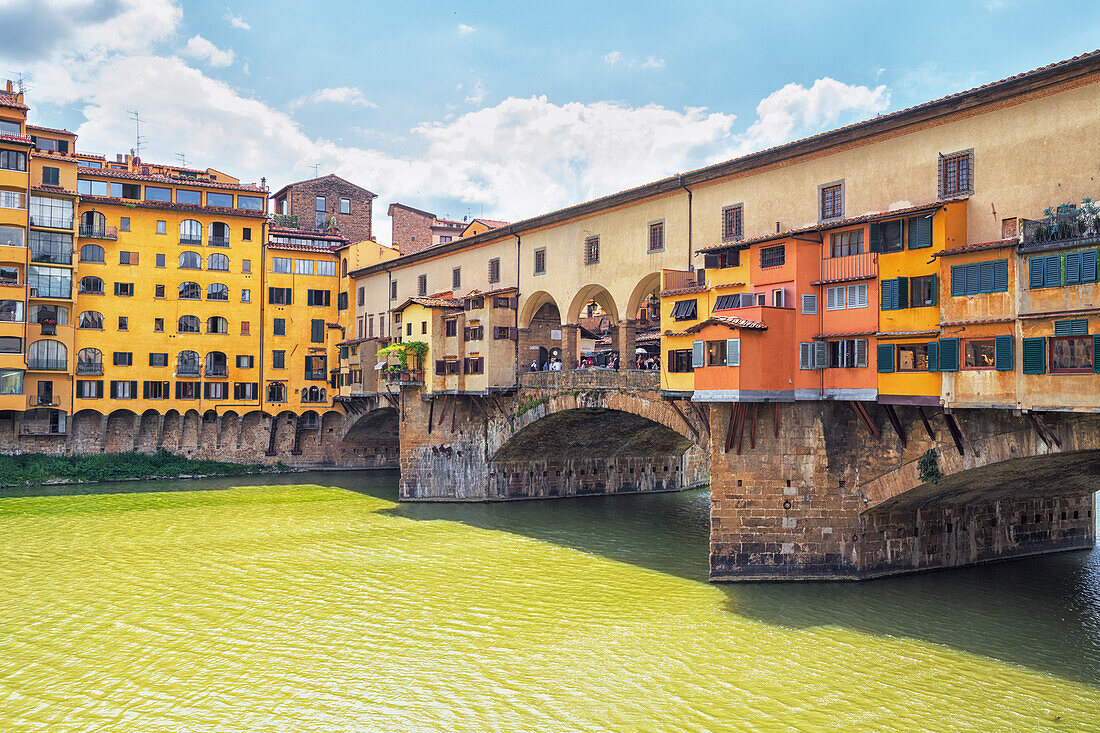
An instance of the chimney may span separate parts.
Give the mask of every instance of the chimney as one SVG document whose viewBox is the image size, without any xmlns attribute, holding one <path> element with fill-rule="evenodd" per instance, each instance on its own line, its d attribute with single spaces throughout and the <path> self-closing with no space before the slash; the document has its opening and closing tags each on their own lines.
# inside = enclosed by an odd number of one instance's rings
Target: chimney
<svg viewBox="0 0 1100 733">
<path fill-rule="evenodd" d="M 123 162 L 123 155 L 121 154 L 117 154 L 116 152 L 116 162 L 120 163 Z"/>
<path fill-rule="evenodd" d="M 6 85 L 6 92 L 8 93 L 12 93 L 13 91 L 13 83 L 11 80 L 7 80 Z"/>
</svg>

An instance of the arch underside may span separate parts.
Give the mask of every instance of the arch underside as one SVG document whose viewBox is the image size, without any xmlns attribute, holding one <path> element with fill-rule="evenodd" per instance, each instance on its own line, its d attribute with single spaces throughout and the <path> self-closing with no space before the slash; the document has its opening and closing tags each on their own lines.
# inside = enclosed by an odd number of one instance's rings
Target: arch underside
<svg viewBox="0 0 1100 733">
<path fill-rule="evenodd" d="M 925 483 L 888 499 L 868 509 L 866 513 L 875 513 L 931 506 L 963 506 L 972 504 L 1083 493 L 1100 491 L 1100 450 L 1082 450 L 1024 457 L 994 463 L 944 476 L 936 484 Z"/>
<path fill-rule="evenodd" d="M 533 457 L 568 459 L 581 458 L 615 460 L 621 458 L 655 458 L 661 456 L 680 456 L 693 444 L 690 440 L 668 427 L 631 413 L 615 410 L 588 407 L 555 412 L 518 430 L 492 457 L 491 461 L 523 461 Z"/>
</svg>

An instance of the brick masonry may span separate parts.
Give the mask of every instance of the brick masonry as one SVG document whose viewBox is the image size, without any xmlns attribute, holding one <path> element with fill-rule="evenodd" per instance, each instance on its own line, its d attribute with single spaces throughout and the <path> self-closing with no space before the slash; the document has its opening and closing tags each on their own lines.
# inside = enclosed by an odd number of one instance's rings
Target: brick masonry
<svg viewBox="0 0 1100 733">
<path fill-rule="evenodd" d="M 432 245 L 432 234 L 431 223 L 436 218 L 432 214 L 395 203 L 388 207 L 392 225 L 391 245 L 404 255 L 413 253 L 426 248 Z"/>
<path fill-rule="evenodd" d="M 352 242 L 364 241 L 372 238 L 372 211 L 375 194 L 334 175 L 329 175 L 292 184 L 279 194 L 286 198 L 288 214 L 297 215 L 300 226 L 305 229 L 314 227 L 316 222 L 316 196 L 326 196 L 326 217 L 334 217 L 341 235 Z M 340 214 L 340 198 L 350 198 L 351 214 Z M 274 211 L 278 212 L 280 197 L 276 196 Z"/>
</svg>

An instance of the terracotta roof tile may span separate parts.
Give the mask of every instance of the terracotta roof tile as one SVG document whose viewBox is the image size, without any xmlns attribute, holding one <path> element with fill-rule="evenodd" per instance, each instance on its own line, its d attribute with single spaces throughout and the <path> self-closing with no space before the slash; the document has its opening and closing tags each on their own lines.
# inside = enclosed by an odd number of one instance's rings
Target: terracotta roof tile
<svg viewBox="0 0 1100 733">
<path fill-rule="evenodd" d="M 845 332 L 825 334 L 815 334 L 812 338 L 816 340 L 821 340 L 833 338 L 846 338 L 860 336 L 876 335 L 877 331 L 873 329 L 869 330 L 854 332 Z"/>
<path fill-rule="evenodd" d="M 24 144 L 30 146 L 34 144 L 28 137 L 6 134 L 0 134 L 0 141 Z"/>
<path fill-rule="evenodd" d="M 513 285 L 509 287 L 504 287 L 486 291 L 474 290 L 470 291 L 462 296 L 463 298 L 478 297 L 486 297 L 506 293 L 515 292 L 519 289 Z"/>
<path fill-rule="evenodd" d="M 262 194 L 266 199 L 268 192 L 264 189 L 251 184 L 238 184 L 222 183 L 208 180 L 173 177 L 160 174 L 141 174 L 110 168 L 92 168 L 84 166 L 79 166 L 81 173 L 96 175 L 104 177 L 143 181 L 173 185 L 183 185 L 207 188 L 214 188 Z"/>
<path fill-rule="evenodd" d="M 668 297 L 680 295 L 704 292 L 708 290 L 708 287 L 704 284 L 701 284 L 692 286 L 662 291 L 659 294 L 660 297 Z"/>
<path fill-rule="evenodd" d="M 1009 247 L 1014 247 L 1018 245 L 1019 240 L 1015 238 L 980 243 L 970 244 L 941 251 L 935 256 L 949 256 L 990 249 Z"/>
<path fill-rule="evenodd" d="M 43 126 L 27 124 L 26 127 L 33 130 L 46 132 L 67 135 L 77 137 L 76 133 L 68 130 L 55 128 L 51 128 Z"/>
<path fill-rule="evenodd" d="M 462 309 L 462 301 L 452 298 L 411 297 L 399 306 L 393 309 L 395 311 L 401 311 L 412 304 L 416 304 L 431 308 L 447 308 Z"/>
<path fill-rule="evenodd" d="M 712 325 L 720 325 L 735 329 L 760 330 L 767 330 L 767 325 L 763 323 L 732 316 L 713 315 L 707 319 L 686 329 L 685 333 L 690 334 L 697 333 L 707 326 Z"/>
<path fill-rule="evenodd" d="M 191 211 L 199 213 L 216 213 L 229 216 L 256 218 L 266 218 L 266 214 L 261 211 L 253 211 L 220 207 L 185 204 L 166 202 L 138 201 L 127 199 L 81 195 L 81 200 L 92 203 L 111 204 L 132 207 L 184 211 Z"/>
<path fill-rule="evenodd" d="M 5 92 L 0 92 L 0 106 L 25 110 L 29 110 L 28 106 L 15 100 L 15 96 L 13 94 Z"/>
<path fill-rule="evenodd" d="M 305 252 L 311 252 L 321 254 L 334 254 L 337 249 L 343 248 L 337 245 L 325 246 L 314 246 L 284 243 L 277 243 L 268 241 L 265 246 L 269 249 Z"/>
</svg>

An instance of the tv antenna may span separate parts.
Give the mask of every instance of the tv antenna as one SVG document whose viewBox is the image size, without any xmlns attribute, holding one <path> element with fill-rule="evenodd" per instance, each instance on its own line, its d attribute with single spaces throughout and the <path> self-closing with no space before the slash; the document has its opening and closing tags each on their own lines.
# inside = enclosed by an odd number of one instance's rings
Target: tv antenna
<svg viewBox="0 0 1100 733">
<path fill-rule="evenodd" d="M 175 155 L 179 162 L 180 166 L 185 168 L 189 166 L 187 161 L 186 154 L 178 151 Z"/>
<path fill-rule="evenodd" d="M 319 174 L 320 163 L 316 163 L 306 167 L 310 167 L 313 168 L 314 172 L 314 178 L 318 178 Z"/>
<path fill-rule="evenodd" d="M 136 157 L 141 158 L 141 149 L 146 140 L 146 138 L 140 134 L 140 128 L 143 121 L 141 119 L 138 111 L 128 111 L 130 118 L 135 124 L 135 142 L 134 153 Z"/>
</svg>

